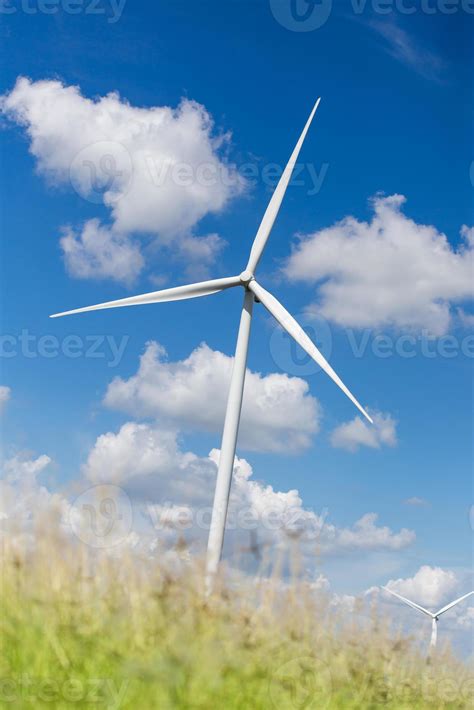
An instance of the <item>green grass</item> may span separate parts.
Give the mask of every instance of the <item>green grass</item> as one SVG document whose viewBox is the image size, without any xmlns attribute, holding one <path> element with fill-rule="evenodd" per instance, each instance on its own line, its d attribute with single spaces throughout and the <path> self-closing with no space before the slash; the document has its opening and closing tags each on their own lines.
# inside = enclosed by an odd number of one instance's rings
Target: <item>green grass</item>
<svg viewBox="0 0 474 710">
<path fill-rule="evenodd" d="M 127 553 L 113 557 L 91 554 L 85 546 L 75 546 L 51 535 L 38 533 L 40 543 L 34 555 L 13 549 L 5 542 L 2 562 L 0 702 L 1 708 L 130 708 L 146 710 L 156 708 L 276 709 L 370 708 L 469 708 L 474 683 L 466 668 L 445 649 L 428 664 L 412 640 L 391 633 L 374 608 L 370 622 L 355 614 L 345 621 L 332 612 L 328 599 L 315 595 L 303 581 L 283 585 L 275 579 L 255 584 L 248 581 L 221 588 L 209 599 L 205 599 L 200 564 L 186 566 L 174 575 L 157 561 L 141 560 Z"/>
</svg>

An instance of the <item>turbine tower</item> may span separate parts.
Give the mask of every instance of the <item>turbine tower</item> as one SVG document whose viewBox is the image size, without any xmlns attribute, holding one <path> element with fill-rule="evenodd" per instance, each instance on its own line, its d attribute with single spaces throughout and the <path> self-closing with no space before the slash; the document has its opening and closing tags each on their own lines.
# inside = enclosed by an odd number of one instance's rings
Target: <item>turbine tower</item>
<svg viewBox="0 0 474 710">
<path fill-rule="evenodd" d="M 429 648 L 429 652 L 434 651 L 437 643 L 439 617 L 447 611 L 465 599 L 474 594 L 474 590 L 455 600 L 434 613 L 427 610 L 421 606 L 409 600 L 390 589 L 386 587 L 381 587 L 386 591 L 416 610 L 420 611 L 430 617 L 432 621 L 432 630 Z"/>
<path fill-rule="evenodd" d="M 338 386 L 369 421 L 374 422 L 332 368 L 302 328 L 277 299 L 261 286 L 255 279 L 255 273 L 278 213 L 304 140 L 320 102 L 319 98 L 314 106 L 268 205 L 254 240 L 246 268 L 239 275 L 161 290 L 55 314 L 51 318 L 96 310 L 180 300 L 210 295 L 237 286 L 244 287 L 244 296 L 223 430 L 221 449 L 207 551 L 207 586 L 210 591 L 221 558 L 242 402 L 249 340 L 254 300 L 261 303 L 302 348 Z"/>
</svg>

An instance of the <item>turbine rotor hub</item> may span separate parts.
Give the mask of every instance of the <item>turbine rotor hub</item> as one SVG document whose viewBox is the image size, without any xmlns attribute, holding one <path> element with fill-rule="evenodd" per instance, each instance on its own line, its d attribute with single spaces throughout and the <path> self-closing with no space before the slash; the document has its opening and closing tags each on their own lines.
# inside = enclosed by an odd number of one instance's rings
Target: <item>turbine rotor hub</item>
<svg viewBox="0 0 474 710">
<path fill-rule="evenodd" d="M 248 270 L 244 270 L 240 275 L 239 277 L 242 284 L 246 287 L 247 287 L 250 282 L 254 279 L 252 272 Z"/>
</svg>

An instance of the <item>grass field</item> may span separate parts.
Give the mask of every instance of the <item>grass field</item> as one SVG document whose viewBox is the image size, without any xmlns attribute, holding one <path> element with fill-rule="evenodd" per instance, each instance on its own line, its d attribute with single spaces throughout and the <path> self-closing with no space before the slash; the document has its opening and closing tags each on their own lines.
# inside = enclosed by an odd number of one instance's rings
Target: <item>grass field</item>
<svg viewBox="0 0 474 710">
<path fill-rule="evenodd" d="M 173 573 L 163 564 L 123 553 L 113 557 L 94 554 L 84 545 L 76 545 L 48 532 L 37 533 L 38 546 L 33 555 L 3 542 L 1 597 L 1 707 L 30 708 L 216 708 L 220 709 L 249 708 L 315 709 L 328 708 L 470 708 L 474 682 L 467 669 L 444 648 L 428 664 L 413 641 L 391 632 L 374 608 L 371 619 L 354 614 L 344 620 L 332 611 L 328 598 L 314 593 L 306 583 L 296 581 L 284 586 L 275 579 L 257 583 L 247 582 L 220 587 L 213 597 L 205 599 L 200 564 L 187 565 Z"/>
</svg>

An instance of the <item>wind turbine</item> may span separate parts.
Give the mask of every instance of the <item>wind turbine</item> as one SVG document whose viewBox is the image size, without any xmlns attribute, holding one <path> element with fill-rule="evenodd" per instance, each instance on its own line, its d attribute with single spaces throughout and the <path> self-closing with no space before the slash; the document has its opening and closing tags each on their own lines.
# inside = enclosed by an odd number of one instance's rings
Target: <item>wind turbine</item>
<svg viewBox="0 0 474 710">
<path fill-rule="evenodd" d="M 474 594 L 474 590 L 455 600 L 434 613 L 411 601 L 390 589 L 386 587 L 381 587 L 386 591 L 416 610 L 420 611 L 428 616 L 432 619 L 432 630 L 429 648 L 429 652 L 435 649 L 437 641 L 439 617 L 447 611 L 465 599 Z"/>
<path fill-rule="evenodd" d="M 51 318 L 95 310 L 180 300 L 210 295 L 237 286 L 244 287 L 244 296 L 225 417 L 207 552 L 207 585 L 209 592 L 221 558 L 241 409 L 244 385 L 250 331 L 254 301 L 261 302 L 264 306 L 303 349 L 339 387 L 369 421 L 374 422 L 341 380 L 302 328 L 278 300 L 256 281 L 255 273 L 278 213 L 304 140 L 320 102 L 319 98 L 314 106 L 268 205 L 254 240 L 246 268 L 239 275 L 161 290 L 55 314 Z"/>
</svg>

